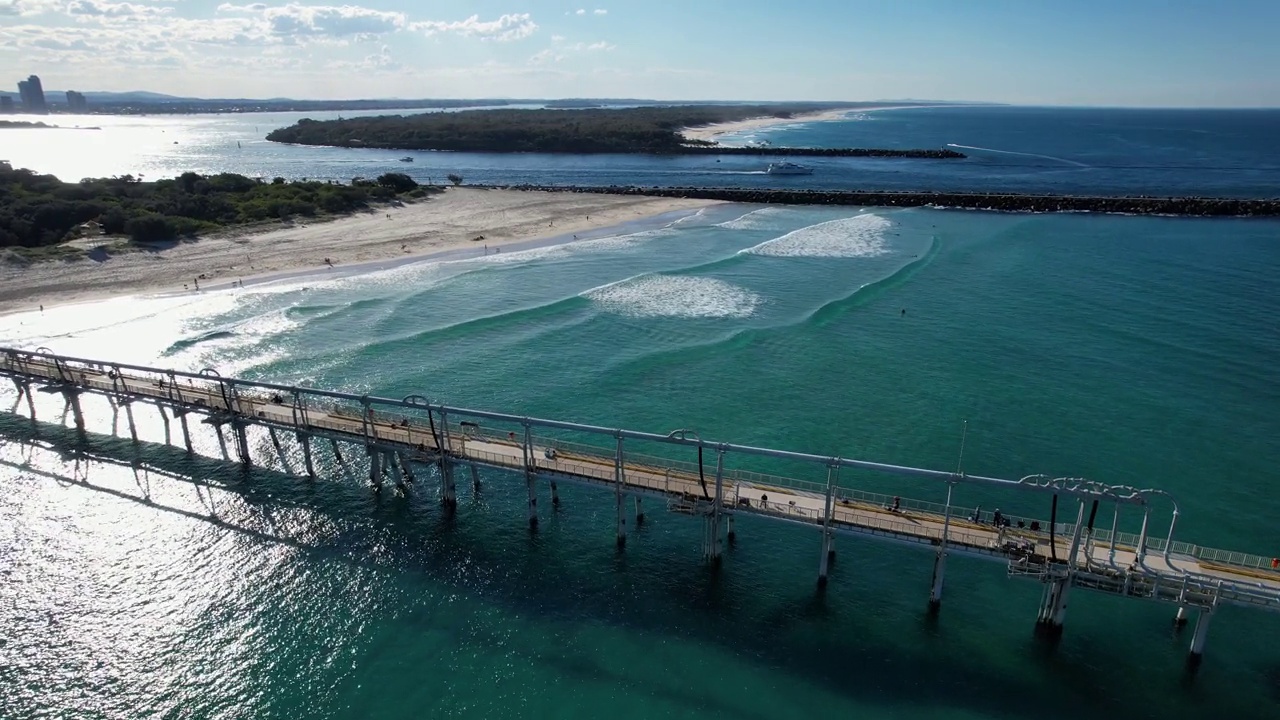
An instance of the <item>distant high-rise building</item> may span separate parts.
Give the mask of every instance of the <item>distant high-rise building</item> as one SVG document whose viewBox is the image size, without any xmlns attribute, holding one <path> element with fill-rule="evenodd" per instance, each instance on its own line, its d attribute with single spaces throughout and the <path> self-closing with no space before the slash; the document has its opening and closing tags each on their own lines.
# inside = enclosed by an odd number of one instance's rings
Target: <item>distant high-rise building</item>
<svg viewBox="0 0 1280 720">
<path fill-rule="evenodd" d="M 41 81 L 37 76 L 31 75 L 27 80 L 17 83 L 25 112 L 47 114 L 47 107 Z"/>
<path fill-rule="evenodd" d="M 11 96 L 5 95 L 0 97 L 0 113 L 8 114 L 13 112 L 13 100 Z"/>
<path fill-rule="evenodd" d="M 85 97 L 82 93 L 75 91 L 66 91 L 66 98 L 69 109 L 74 112 L 86 110 L 87 102 Z"/>
</svg>

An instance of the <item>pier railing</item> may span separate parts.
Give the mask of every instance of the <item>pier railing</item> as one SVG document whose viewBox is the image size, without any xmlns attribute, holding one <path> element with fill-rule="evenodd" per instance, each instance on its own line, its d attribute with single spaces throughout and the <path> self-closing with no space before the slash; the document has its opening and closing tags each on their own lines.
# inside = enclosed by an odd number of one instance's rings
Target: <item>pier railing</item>
<svg viewBox="0 0 1280 720">
<path fill-rule="evenodd" d="M 974 483 L 1055 493 L 1056 487 L 1030 487 L 1023 483 L 831 457 L 809 455 L 551 421 L 426 403 L 414 404 L 382 398 L 221 377 L 211 372 L 193 373 L 59 356 L 50 353 L 0 349 L 0 368 L 35 378 L 48 377 L 55 368 L 57 380 L 102 390 L 127 391 L 132 387 L 188 405 L 204 405 L 212 411 L 231 409 L 251 413 L 274 412 L 273 421 L 287 425 L 279 416 L 293 412 L 292 421 L 341 433 L 373 416 L 378 421 L 363 424 L 371 440 L 424 445 L 434 453 L 435 441 L 426 413 L 441 418 L 434 430 L 443 437 L 446 411 L 448 431 L 456 445 L 472 434 L 477 441 L 502 443 L 503 438 L 480 430 L 480 424 L 515 427 L 522 425 L 583 434 L 610 435 L 680 446 L 688 453 L 702 446 L 708 458 L 701 467 L 694 462 L 626 450 L 626 465 L 633 470 L 627 482 L 670 493 L 673 477 L 714 479 L 715 453 L 726 453 L 722 482 L 736 503 L 739 491 L 766 495 L 770 488 L 784 489 L 790 494 L 820 499 L 828 490 L 824 482 L 781 476 L 738 467 L 733 464 L 755 454 L 811 463 L 816 475 L 834 467 L 935 479 L 954 484 Z M 833 488 L 835 514 L 859 505 L 881 509 L 896 506 L 904 515 L 917 514 L 950 519 L 950 535 L 990 528 L 975 508 L 890 495 L 850 487 L 841 480 Z M 533 444 L 557 449 L 560 465 L 572 463 L 576 474 L 606 483 L 615 482 L 612 449 L 538 433 Z M 1203 561 L 1271 573 L 1276 572 L 1273 558 L 1174 541 L 1169 552 Z M 1007 515 L 1015 525 L 1007 533 L 1041 542 L 1048 540 L 1050 523 Z M 1142 544 L 1148 552 L 1164 552 L 1166 539 L 1121 532 L 1115 534 L 1115 546 L 1133 550 Z M 1125 496 L 1103 496 L 1103 502 L 1143 504 L 1147 501 L 1131 493 Z M 1111 531 L 1097 527 L 1090 534 L 1092 542 L 1111 544 Z M 1075 525 L 1061 522 L 1052 528 L 1059 539 L 1073 536 Z M 1091 491 L 1062 485 L 1062 494 L 1088 500 Z M 780 513 L 798 518 L 811 510 L 802 506 L 777 509 Z M 511 457 L 495 455 L 485 460 L 516 469 Z M 466 454 L 475 457 L 482 451 L 469 447 Z M 464 427 L 459 418 L 475 420 Z M 124 370 L 137 371 L 126 378 Z M 760 503 L 755 495 L 747 499 Z"/>
</svg>

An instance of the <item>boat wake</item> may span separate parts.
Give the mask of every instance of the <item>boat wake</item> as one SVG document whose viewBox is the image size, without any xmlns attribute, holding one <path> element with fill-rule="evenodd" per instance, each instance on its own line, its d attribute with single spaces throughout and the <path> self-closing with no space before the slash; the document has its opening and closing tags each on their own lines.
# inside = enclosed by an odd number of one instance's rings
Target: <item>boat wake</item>
<svg viewBox="0 0 1280 720">
<path fill-rule="evenodd" d="M 995 149 L 964 145 L 952 143 L 948 143 L 947 147 L 1011 155 L 1025 156 L 1050 160 L 1078 167 L 1086 168 L 1091 167 L 1084 163 L 1064 158 L 1040 154 Z"/>
</svg>

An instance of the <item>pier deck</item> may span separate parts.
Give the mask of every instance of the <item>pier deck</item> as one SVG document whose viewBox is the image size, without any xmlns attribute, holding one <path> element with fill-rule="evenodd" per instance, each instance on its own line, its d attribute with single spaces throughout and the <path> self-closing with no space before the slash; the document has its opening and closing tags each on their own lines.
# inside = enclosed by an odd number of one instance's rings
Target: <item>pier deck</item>
<svg viewBox="0 0 1280 720">
<path fill-rule="evenodd" d="M 625 496 L 636 497 L 636 515 L 642 515 L 640 497 L 660 498 L 666 508 L 702 517 L 706 523 L 703 551 L 709 560 L 719 562 L 723 526 L 732 535 L 735 515 L 754 515 L 818 529 L 823 541 L 818 582 L 825 583 L 834 534 L 854 535 L 929 549 L 935 555 L 931 607 L 940 603 L 947 554 L 962 554 L 1007 564 L 1009 576 L 1039 580 L 1045 587 L 1038 623 L 1060 630 L 1068 591 L 1074 587 L 1176 604 L 1180 621 L 1188 607 L 1200 609 L 1191 655 L 1199 658 L 1209 617 L 1220 603 L 1280 612 L 1280 575 L 1267 557 L 1207 549 L 1148 536 L 1146 530 L 1154 499 L 1164 493 L 1072 480 L 1035 477 L 1015 481 L 707 442 L 681 431 L 664 436 L 443 406 L 414 395 L 399 401 L 222 377 L 213 372 L 187 373 L 0 348 L 0 375 L 10 377 L 35 415 L 32 390 L 64 395 L 80 430 L 85 426 L 78 397 L 85 393 L 102 395 L 128 410 L 133 433 L 132 405 L 141 401 L 179 418 L 190 450 L 186 416 L 195 413 L 217 429 L 230 425 L 241 462 L 253 462 L 245 428 L 265 427 L 279 448 L 279 431 L 294 435 L 306 454 L 308 472 L 313 474 L 310 441 L 315 438 L 361 446 L 369 454 L 371 482 L 376 486 L 393 477 L 401 486 L 414 481 L 414 464 L 438 467 L 443 501 L 455 503 L 454 471 L 466 468 L 486 467 L 524 475 L 528 490 L 530 522 L 537 527 L 537 481 L 550 482 L 555 502 L 555 483 L 567 481 L 612 490 L 616 496 L 619 545 L 626 541 Z M 1040 523 L 996 527 L 951 504 L 951 490 L 969 482 L 1051 494 L 1077 513 L 1075 523 Z M 948 489 L 946 505 L 858 491 L 839 484 L 839 469 L 848 467 L 942 480 Z M 769 456 L 813 462 L 828 475 L 826 484 L 726 468 L 723 460 L 727 456 Z M 692 446 L 711 455 L 705 466 L 628 452 L 623 443 L 629 439 Z M 1133 536 L 1093 526 L 1100 502 L 1118 518 L 1122 507 L 1134 505 L 1144 514 L 1143 533 Z M 535 428 L 542 432 L 567 431 L 608 436 L 615 442 L 615 450 L 533 434 Z"/>
</svg>

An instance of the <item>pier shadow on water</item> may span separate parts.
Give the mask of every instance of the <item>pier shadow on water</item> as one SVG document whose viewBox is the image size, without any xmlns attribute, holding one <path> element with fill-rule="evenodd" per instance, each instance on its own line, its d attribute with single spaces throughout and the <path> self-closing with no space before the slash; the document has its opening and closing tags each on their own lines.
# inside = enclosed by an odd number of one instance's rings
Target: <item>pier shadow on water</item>
<svg viewBox="0 0 1280 720">
<path fill-rule="evenodd" d="M 1107 717 L 1199 718 L 1213 712 L 1236 718 L 1274 718 L 1280 711 L 1275 667 L 1249 669 L 1271 682 L 1245 688 L 1211 656 L 1196 678 L 1168 673 L 1169 652 L 1149 663 L 1121 644 L 1107 644 L 1105 627 L 1067 627 L 1095 634 L 1085 653 L 1065 651 L 1030 636 L 1034 604 L 1018 596 L 1014 622 L 1026 631 L 1022 642 L 989 628 L 1010 625 L 1009 617 L 991 617 L 977 633 L 962 626 L 972 611 L 944 607 L 937 617 L 925 610 L 929 556 L 913 554 L 920 581 L 894 584 L 860 577 L 862 556 L 881 547 L 842 536 L 830 587 L 820 592 L 812 584 L 812 535 L 749 518 L 739 519 L 737 545 L 728 546 L 719 571 L 702 562 L 697 547 L 698 524 L 646 500 L 649 520 L 631 530 L 626 550 L 612 553 L 612 496 L 561 484 L 562 509 L 554 511 L 543 485 L 538 509 L 543 522 L 537 534 L 523 533 L 522 486 L 518 478 L 488 472 L 480 496 L 460 496 L 458 511 L 447 514 L 434 502 L 430 478 L 421 477 L 412 495 L 398 498 L 389 488 L 379 495 L 347 480 L 310 481 L 263 467 L 244 473 L 238 466 L 168 446 L 90 433 L 83 438 L 70 428 L 0 412 L 0 440 L 22 446 L 21 460 L 0 462 L 0 475 L 26 475 L 71 488 L 94 491 L 225 530 L 252 544 L 289 546 L 304 564 L 342 562 L 385 577 L 408 573 L 423 594 L 433 585 L 570 632 L 585 624 L 661 639 L 663 643 L 695 643 L 808 684 L 853 706 L 881 706 L 887 716 L 932 716 L 942 711 L 993 717 L 1075 718 L 1099 710 Z M 629 697 L 652 696 L 699 714 L 763 720 L 778 715 L 729 690 L 707 687 L 700 668 L 668 668 L 660 684 L 624 671 L 604 657 L 550 651 L 536 657 L 562 677 L 586 684 L 623 688 Z M 133 471 L 136 493 L 98 484 L 77 454 Z M 190 483 L 200 510 L 166 504 L 151 497 L 152 484 Z M 275 519 L 297 512 L 321 516 L 339 531 L 318 538 L 293 532 L 289 523 Z M 399 632 L 421 631 L 438 618 L 411 611 L 383 621 L 405 625 Z M 34 447 L 63 455 L 63 468 L 32 467 Z M 336 599 L 319 592 L 310 599 L 318 613 Z M 584 533 L 576 515 L 589 515 L 596 531 Z M 983 660 L 994 654 L 1012 658 L 996 668 Z M 752 554 L 776 555 L 781 562 L 759 562 Z M 953 576 L 970 573 L 953 562 Z M 504 542 L 493 541 L 494 531 L 507 534 Z"/>
</svg>

